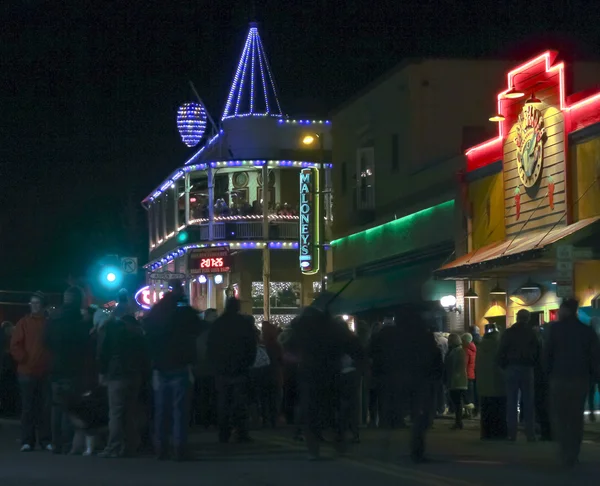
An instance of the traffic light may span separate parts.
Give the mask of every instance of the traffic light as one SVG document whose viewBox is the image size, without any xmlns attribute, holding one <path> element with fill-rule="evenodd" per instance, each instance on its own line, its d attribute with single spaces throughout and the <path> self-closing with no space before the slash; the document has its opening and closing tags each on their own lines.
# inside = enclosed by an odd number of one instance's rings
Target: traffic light
<svg viewBox="0 0 600 486">
<path fill-rule="evenodd" d="M 102 266 L 99 277 L 101 285 L 107 288 L 117 288 L 121 286 L 123 278 L 122 270 L 118 267 L 112 265 Z"/>
<path fill-rule="evenodd" d="M 177 241 L 180 243 L 185 243 L 188 239 L 189 236 L 188 235 L 187 231 L 182 231 L 178 233 L 177 237 Z"/>
</svg>

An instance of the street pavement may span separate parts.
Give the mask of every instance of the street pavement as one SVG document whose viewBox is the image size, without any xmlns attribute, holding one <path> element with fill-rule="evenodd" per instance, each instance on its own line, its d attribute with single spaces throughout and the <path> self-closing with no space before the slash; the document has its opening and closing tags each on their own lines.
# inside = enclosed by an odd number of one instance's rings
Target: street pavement
<svg viewBox="0 0 600 486">
<path fill-rule="evenodd" d="M 378 430 L 361 430 L 361 444 L 352 445 L 346 454 L 340 457 L 327 442 L 323 448 L 324 461 L 308 462 L 304 444 L 292 441 L 293 429 L 253 431 L 254 443 L 218 445 L 215 432 L 196 432 L 192 434 L 194 460 L 186 463 L 158 462 L 152 457 L 129 459 L 103 459 L 96 457 L 55 456 L 45 452 L 19 453 L 18 427 L 5 424 L 0 431 L 0 485 L 62 486 L 77 485 L 142 485 L 147 486 L 190 484 L 240 486 L 315 486 L 337 484 L 348 486 L 368 486 L 377 481 L 377 486 L 408 485 L 456 486 L 489 485 L 561 485 L 596 481 L 600 473 L 600 436 L 588 435 L 583 447 L 580 465 L 574 471 L 566 472 L 559 467 L 554 444 L 541 442 L 530 444 L 521 437 L 517 443 L 493 443 L 480 441 L 474 423 L 461 432 L 449 431 L 450 421 L 438 420 L 428 437 L 428 455 L 432 460 L 429 464 L 413 465 L 408 458 L 408 431 L 387 432 Z"/>
</svg>

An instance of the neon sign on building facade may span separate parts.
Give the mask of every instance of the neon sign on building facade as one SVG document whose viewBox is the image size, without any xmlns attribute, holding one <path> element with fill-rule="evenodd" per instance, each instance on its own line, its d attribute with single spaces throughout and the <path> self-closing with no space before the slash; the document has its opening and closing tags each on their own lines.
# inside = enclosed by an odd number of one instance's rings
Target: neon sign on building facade
<svg viewBox="0 0 600 486">
<path fill-rule="evenodd" d="M 316 190 L 318 187 L 318 171 L 313 169 L 303 169 L 300 173 L 300 226 L 299 256 L 301 271 L 305 274 L 313 274 L 319 272 L 319 235 L 317 222 L 319 217 L 318 200 L 318 194 Z"/>
<path fill-rule="evenodd" d="M 164 295 L 164 291 L 157 292 L 152 290 L 151 286 L 144 286 L 137 291 L 135 295 L 135 300 L 138 305 L 145 310 L 149 310 L 158 300 L 162 299 Z"/>
</svg>

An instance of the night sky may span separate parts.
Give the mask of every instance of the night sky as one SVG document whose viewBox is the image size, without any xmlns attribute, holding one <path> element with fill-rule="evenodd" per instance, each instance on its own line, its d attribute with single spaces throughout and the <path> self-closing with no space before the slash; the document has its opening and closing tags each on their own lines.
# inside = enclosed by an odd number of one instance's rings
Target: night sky
<svg viewBox="0 0 600 486">
<path fill-rule="evenodd" d="M 600 18 L 600 2 L 553 2 L 529 1 L 475 2 L 311 0 L 201 1 L 88 1 L 3 0 L 0 10 L 3 29 L 0 45 L 1 115 L 0 135 L 0 288 L 21 285 L 38 289 L 38 282 L 63 282 L 67 274 L 82 275 L 91 261 L 106 253 L 147 255 L 147 232 L 140 202 L 172 169 L 182 164 L 191 153 L 180 141 L 175 122 L 177 106 L 194 98 L 187 85 L 191 78 L 215 119 L 220 117 L 250 21 L 255 17 L 279 90 L 282 109 L 290 115 L 327 116 L 330 110 L 406 57 L 428 56 L 479 57 L 505 57 L 519 60 L 550 47 L 559 48 L 564 58 L 592 58 L 600 53 L 600 32 L 594 19 Z"/>
</svg>

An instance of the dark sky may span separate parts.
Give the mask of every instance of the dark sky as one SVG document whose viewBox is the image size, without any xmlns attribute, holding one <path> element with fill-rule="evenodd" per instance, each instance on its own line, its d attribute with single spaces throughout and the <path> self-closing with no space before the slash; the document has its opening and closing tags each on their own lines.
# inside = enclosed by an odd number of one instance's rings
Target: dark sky
<svg viewBox="0 0 600 486">
<path fill-rule="evenodd" d="M 175 123 L 177 105 L 193 98 L 186 81 L 192 79 L 215 119 L 220 116 L 253 11 L 279 89 L 282 108 L 288 114 L 323 115 L 405 57 L 426 55 L 466 57 L 499 56 L 520 59 L 550 46 L 560 48 L 565 57 L 588 57 L 600 53 L 600 32 L 594 19 L 600 18 L 600 2 L 482 1 L 364 1 L 304 0 L 208 1 L 4 0 L 0 9 L 3 31 L 0 35 L 0 276 L 16 275 L 33 279 L 83 272 L 90 261 L 102 254 L 136 252 L 145 257 L 146 229 L 139 201 L 191 152 L 180 142 Z M 128 231 L 134 221 L 139 226 Z"/>
</svg>

